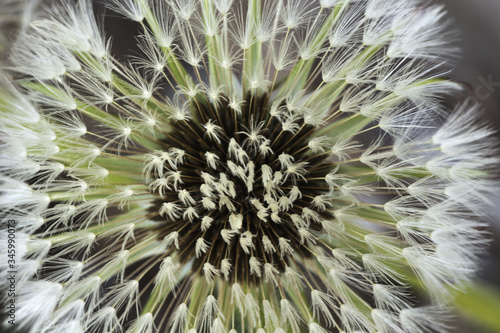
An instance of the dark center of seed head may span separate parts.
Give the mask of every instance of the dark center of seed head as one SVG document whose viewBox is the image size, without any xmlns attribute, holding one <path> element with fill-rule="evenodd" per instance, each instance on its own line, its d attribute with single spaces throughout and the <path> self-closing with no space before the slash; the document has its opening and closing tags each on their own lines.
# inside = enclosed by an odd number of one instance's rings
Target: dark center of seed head
<svg viewBox="0 0 500 333">
<path fill-rule="evenodd" d="M 306 257 L 310 255 L 305 245 L 309 242 L 314 242 L 315 235 L 322 230 L 321 223 L 324 213 L 314 202 L 314 198 L 328 193 L 328 187 L 323 180 L 330 171 L 324 157 L 316 156 L 307 147 L 314 128 L 288 110 L 284 102 L 280 107 L 280 114 L 271 117 L 268 96 L 258 97 L 248 95 L 239 113 L 234 111 L 224 97 L 217 105 L 192 104 L 197 106 L 189 119 L 173 121 L 170 133 L 164 141 L 164 152 L 157 157 L 164 160 L 162 173 L 154 174 L 150 187 L 158 196 L 151 213 L 157 213 L 154 220 L 158 221 L 158 234 L 161 239 L 177 236 L 180 254 L 185 261 L 194 260 L 194 270 L 208 262 L 219 270 L 223 259 L 230 261 L 232 268 L 227 278 L 240 280 L 250 273 L 256 277 L 252 281 L 259 281 L 260 274 L 250 267 L 249 260 L 271 263 L 280 271 L 284 271 L 296 255 Z M 175 247 L 175 242 L 170 242 L 171 247 Z"/>
</svg>

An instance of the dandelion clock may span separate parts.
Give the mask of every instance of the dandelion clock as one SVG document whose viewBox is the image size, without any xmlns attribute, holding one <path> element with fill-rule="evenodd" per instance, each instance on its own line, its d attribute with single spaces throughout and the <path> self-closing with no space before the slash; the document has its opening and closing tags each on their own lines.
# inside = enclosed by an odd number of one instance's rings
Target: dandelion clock
<svg viewBox="0 0 500 333">
<path fill-rule="evenodd" d="M 364 332 L 398 333 L 447 332 L 448 307 L 455 291 L 468 281 L 478 266 L 477 255 L 485 248 L 485 214 L 489 192 L 493 190 L 491 175 L 499 161 L 492 129 L 478 118 L 480 107 L 466 100 L 449 109 L 443 101 L 450 95 L 460 96 L 461 85 L 446 78 L 445 61 L 456 51 L 450 43 L 455 38 L 443 8 L 425 1 L 373 0 L 246 0 L 106 0 L 107 11 L 94 11 L 90 1 L 58 1 L 41 9 L 11 45 L 9 62 L 3 66 L 0 95 L 2 255 L 1 268 L 3 302 L 10 307 L 3 325 L 15 332 L 233 333 Z M 119 16 L 138 28 L 135 34 L 112 36 L 104 27 L 108 19 Z M 128 56 L 114 54 L 114 38 L 127 41 L 133 49 Z"/>
</svg>

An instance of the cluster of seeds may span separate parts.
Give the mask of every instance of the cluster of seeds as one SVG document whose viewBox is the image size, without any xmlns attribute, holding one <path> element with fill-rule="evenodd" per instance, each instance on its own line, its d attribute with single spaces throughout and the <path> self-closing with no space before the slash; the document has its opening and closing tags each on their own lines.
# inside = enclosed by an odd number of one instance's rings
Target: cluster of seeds
<svg viewBox="0 0 500 333">
<path fill-rule="evenodd" d="M 0 218 L 17 220 L 18 271 L 17 328 L 34 332 L 221 333 L 347 332 L 418 333 L 445 332 L 446 305 L 454 288 L 466 283 L 477 268 L 477 256 L 484 248 L 484 214 L 488 195 L 495 189 L 490 178 L 500 163 L 492 130 L 477 118 L 479 107 L 464 102 L 451 114 L 445 111 L 441 98 L 460 89 L 461 85 L 443 78 L 441 55 L 453 50 L 443 9 L 422 0 L 250 0 L 245 4 L 228 0 L 110 0 L 104 28 L 99 25 L 90 1 L 59 2 L 39 15 L 18 37 L 11 51 L 10 80 L 0 87 L 0 150 Z M 103 28 L 112 30 L 129 19 L 139 49 L 129 61 L 114 57 L 113 43 L 103 37 Z M 132 37 L 118 33 L 111 40 L 131 45 Z M 6 269 L 1 262 L 0 281 L 6 281 Z"/>
<path fill-rule="evenodd" d="M 159 210 L 160 217 L 164 217 L 160 236 L 168 239 L 172 246 L 179 248 L 179 238 L 193 249 L 182 254 L 189 258 L 202 258 L 196 265 L 202 265 L 208 281 L 221 273 L 228 279 L 235 280 L 247 280 L 250 272 L 250 281 L 262 278 L 262 265 L 266 280 L 276 280 L 275 274 L 286 269 L 289 256 L 298 255 L 305 257 L 311 255 L 304 245 L 308 243 L 317 244 L 317 233 L 321 231 L 323 219 L 331 220 L 332 214 L 326 211 L 332 207 L 332 193 L 334 189 L 335 166 L 331 153 L 325 151 L 331 141 L 328 137 L 310 138 L 315 129 L 303 119 L 303 115 L 288 109 L 286 101 L 280 101 L 268 106 L 268 97 L 258 99 L 250 95 L 237 112 L 232 111 L 225 97 L 217 104 L 198 109 L 192 117 L 203 122 L 178 120 L 165 142 L 168 149 L 147 155 L 145 178 L 150 180 L 149 188 L 161 197 L 154 208 Z M 233 115 L 223 119 L 220 115 Z"/>
</svg>

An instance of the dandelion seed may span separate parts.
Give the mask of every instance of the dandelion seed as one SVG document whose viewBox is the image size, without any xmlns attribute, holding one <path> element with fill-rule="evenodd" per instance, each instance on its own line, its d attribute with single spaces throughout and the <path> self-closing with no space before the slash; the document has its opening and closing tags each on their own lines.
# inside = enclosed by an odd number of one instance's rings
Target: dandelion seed
<svg viewBox="0 0 500 333">
<path fill-rule="evenodd" d="M 8 64 L 1 63 L 0 104 L 1 121 L 0 210 L 3 220 L 17 220 L 18 315 L 19 327 L 30 332 L 86 332 L 169 333 L 244 332 L 409 332 L 446 331 L 445 319 L 453 288 L 461 288 L 477 270 L 477 256 L 484 248 L 484 213 L 500 161 L 493 128 L 477 119 L 479 107 L 466 102 L 447 114 L 441 101 L 449 94 L 456 94 L 461 85 L 444 78 L 442 54 L 449 53 L 452 36 L 442 7 L 430 5 L 427 1 L 359 0 L 276 1 L 250 0 L 247 6 L 230 0 L 108 1 L 108 10 L 131 21 L 138 35 L 120 36 L 137 42 L 140 50 L 130 61 L 114 57 L 113 36 L 105 36 L 107 17 L 94 16 L 90 0 L 82 0 L 75 4 L 59 1 L 41 11 L 15 38 Z M 428 304 L 416 305 L 416 294 L 428 293 Z"/>
</svg>

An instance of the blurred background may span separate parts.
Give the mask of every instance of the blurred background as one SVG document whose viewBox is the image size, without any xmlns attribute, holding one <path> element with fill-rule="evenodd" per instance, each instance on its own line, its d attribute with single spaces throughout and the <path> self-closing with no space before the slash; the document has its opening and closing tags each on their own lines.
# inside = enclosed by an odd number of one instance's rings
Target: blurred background
<svg viewBox="0 0 500 333">
<path fill-rule="evenodd" d="M 486 116 L 491 125 L 500 130 L 500 0 L 436 0 L 435 3 L 441 3 L 445 6 L 454 22 L 454 26 L 459 30 L 461 39 L 458 43 L 462 50 L 461 58 L 457 62 L 451 75 L 454 79 L 467 83 L 469 89 L 468 94 L 477 99 L 483 104 Z M 479 274 L 473 287 L 465 294 L 458 297 L 456 303 L 460 315 L 451 322 L 455 333 L 490 333 L 500 332 L 500 187 L 497 198 L 492 198 L 495 207 L 491 213 L 491 234 L 492 243 L 489 252 L 485 254 L 482 270 Z"/>
</svg>

